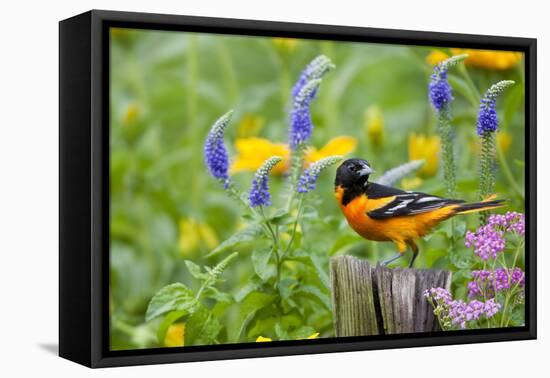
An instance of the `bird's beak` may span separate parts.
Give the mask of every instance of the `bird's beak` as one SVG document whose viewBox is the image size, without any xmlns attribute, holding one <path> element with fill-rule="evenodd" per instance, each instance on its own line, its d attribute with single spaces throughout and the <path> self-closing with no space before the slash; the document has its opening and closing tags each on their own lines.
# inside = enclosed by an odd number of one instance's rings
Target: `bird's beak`
<svg viewBox="0 0 550 378">
<path fill-rule="evenodd" d="M 360 176 L 364 176 L 369 175 L 375 172 L 370 166 L 366 165 L 364 165 L 364 168 L 363 168 L 358 172 Z"/>
</svg>

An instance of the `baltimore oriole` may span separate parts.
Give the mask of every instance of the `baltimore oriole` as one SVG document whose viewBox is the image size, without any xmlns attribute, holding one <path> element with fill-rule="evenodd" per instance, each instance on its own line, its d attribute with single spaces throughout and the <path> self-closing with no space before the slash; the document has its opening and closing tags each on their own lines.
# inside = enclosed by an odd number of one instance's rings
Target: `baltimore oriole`
<svg viewBox="0 0 550 378">
<path fill-rule="evenodd" d="M 482 211 L 503 206 L 503 200 L 496 200 L 490 199 L 476 203 L 466 203 L 462 200 L 449 199 L 418 192 L 405 191 L 368 181 L 370 174 L 374 172 L 366 160 L 354 158 L 345 161 L 338 167 L 335 180 L 335 196 L 349 225 L 361 236 L 366 239 L 376 241 L 391 241 L 395 243 L 399 253 L 382 264 L 386 265 L 401 257 L 409 246 L 413 253 L 409 266 L 411 268 L 418 254 L 418 247 L 414 241 L 430 232 L 432 228 L 441 222 L 455 215 Z"/>
</svg>

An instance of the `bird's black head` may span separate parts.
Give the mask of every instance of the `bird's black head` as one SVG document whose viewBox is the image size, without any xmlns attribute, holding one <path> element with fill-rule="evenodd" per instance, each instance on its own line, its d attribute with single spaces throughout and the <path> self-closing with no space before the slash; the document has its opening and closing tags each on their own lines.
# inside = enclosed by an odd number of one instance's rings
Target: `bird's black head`
<svg viewBox="0 0 550 378">
<path fill-rule="evenodd" d="M 340 186 L 346 189 L 359 188 L 364 188 L 368 182 L 370 174 L 374 172 L 367 160 L 357 158 L 353 158 L 344 161 L 337 169 L 335 181 L 335 187 Z"/>
</svg>

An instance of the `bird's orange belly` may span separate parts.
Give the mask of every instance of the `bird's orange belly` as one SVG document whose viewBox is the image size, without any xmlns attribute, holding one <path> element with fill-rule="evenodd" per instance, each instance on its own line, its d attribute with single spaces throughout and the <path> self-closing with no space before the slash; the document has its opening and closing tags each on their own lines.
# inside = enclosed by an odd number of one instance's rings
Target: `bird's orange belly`
<svg viewBox="0 0 550 378">
<path fill-rule="evenodd" d="M 368 240 L 381 241 L 403 241 L 420 237 L 415 223 L 405 217 L 398 217 L 379 220 L 373 219 L 368 216 L 366 211 L 358 211 L 359 207 L 353 206 L 347 206 L 342 209 L 350 226 L 360 235 Z"/>
<path fill-rule="evenodd" d="M 341 193 L 337 191 L 336 196 L 343 212 L 350 226 L 361 236 L 369 240 L 403 242 L 420 238 L 429 232 L 434 225 L 440 221 L 448 217 L 450 209 L 441 209 L 414 216 L 400 216 L 384 219 L 375 219 L 371 218 L 366 214 L 370 211 L 379 208 L 392 201 L 394 197 L 383 198 L 379 199 L 369 199 L 364 195 L 358 196 L 346 205 L 342 205 L 341 198 Z"/>
</svg>

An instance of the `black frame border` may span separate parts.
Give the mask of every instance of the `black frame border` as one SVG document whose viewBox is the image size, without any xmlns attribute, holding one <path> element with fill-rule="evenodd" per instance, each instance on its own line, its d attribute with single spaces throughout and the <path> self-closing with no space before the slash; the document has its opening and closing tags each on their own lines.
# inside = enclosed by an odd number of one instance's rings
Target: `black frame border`
<svg viewBox="0 0 550 378">
<path fill-rule="evenodd" d="M 91 237 L 89 254 L 90 270 L 90 324 L 81 331 L 90 333 L 91 348 L 89 357 L 78 362 L 94 367 L 198 361 L 380 349 L 536 339 L 536 100 L 536 39 L 370 28 L 217 18 L 93 10 L 77 17 L 89 19 L 90 31 L 90 88 L 91 103 L 89 136 L 91 140 L 91 207 L 90 211 Z M 278 341 L 267 344 L 249 343 L 117 351 L 110 351 L 108 299 L 109 295 L 109 90 L 109 27 L 258 36 L 271 36 L 343 41 L 428 46 L 437 46 L 519 51 L 525 53 L 525 104 L 526 176 L 525 181 L 527 229 L 526 248 L 526 326 L 514 328 L 359 337 L 334 338 L 292 341 Z M 60 255 L 60 351 L 64 343 L 61 335 L 62 311 L 69 311 L 62 301 L 63 286 L 71 283 L 61 282 L 63 261 Z M 63 139 L 62 121 L 60 116 L 60 143 Z M 60 115 L 65 103 L 60 93 Z M 72 359 L 69 352 L 60 352 L 62 356 Z M 63 90 L 60 65 L 60 92 Z M 65 184 L 60 176 L 60 189 Z M 64 52 L 60 48 L 60 63 Z M 73 19 L 60 22 L 60 30 L 63 24 Z M 60 232 L 60 238 L 69 236 Z M 60 167 L 64 164 L 61 156 Z"/>
</svg>

